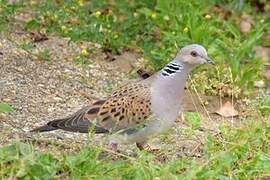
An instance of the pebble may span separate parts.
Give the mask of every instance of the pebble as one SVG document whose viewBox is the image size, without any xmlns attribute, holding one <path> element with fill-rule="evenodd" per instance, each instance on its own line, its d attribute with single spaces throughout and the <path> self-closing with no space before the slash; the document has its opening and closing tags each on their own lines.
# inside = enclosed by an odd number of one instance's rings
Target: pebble
<svg viewBox="0 0 270 180">
<path fill-rule="evenodd" d="M 255 81 L 254 84 L 255 87 L 260 88 L 265 88 L 266 87 L 266 83 L 262 80 L 258 80 L 260 81 Z"/>
<path fill-rule="evenodd" d="M 45 87 L 45 85 L 43 84 L 39 84 L 36 86 L 41 87 Z"/>
<path fill-rule="evenodd" d="M 12 100 L 9 98 L 3 98 L 2 101 L 8 103 L 10 103 Z"/>
<path fill-rule="evenodd" d="M 53 101 L 54 100 L 58 102 L 64 100 L 62 98 L 58 97 L 53 97 Z"/>
<path fill-rule="evenodd" d="M 262 61 L 267 62 L 268 62 L 268 61 L 270 58 L 270 48 L 265 47 L 261 46 L 258 46 L 253 49 L 255 52 L 257 57 L 261 59 Z"/>
<path fill-rule="evenodd" d="M 239 27 L 240 25 L 240 30 L 242 33 L 246 33 L 250 32 L 252 27 L 251 23 L 245 20 L 243 20 L 241 21 Z"/>
</svg>

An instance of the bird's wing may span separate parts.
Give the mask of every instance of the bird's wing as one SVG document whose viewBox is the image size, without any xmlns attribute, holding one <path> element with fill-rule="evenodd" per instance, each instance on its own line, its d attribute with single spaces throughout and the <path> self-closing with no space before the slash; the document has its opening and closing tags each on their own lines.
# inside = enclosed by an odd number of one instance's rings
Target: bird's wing
<svg viewBox="0 0 270 180">
<path fill-rule="evenodd" d="M 95 102 L 91 105 L 83 108 L 74 114 L 69 117 L 55 120 L 48 122 L 45 126 L 39 127 L 31 131 L 36 131 L 41 132 L 54 130 L 59 129 L 76 132 L 86 133 L 92 128 L 97 133 L 114 132 L 122 129 L 133 128 L 142 125 L 150 114 L 150 83 L 146 83 L 142 82 L 131 84 L 126 85 L 113 92 L 107 99 L 101 100 Z"/>
<path fill-rule="evenodd" d="M 59 129 L 62 129 L 68 131 L 84 133 L 88 133 L 91 128 L 97 133 L 105 133 L 109 131 L 95 124 L 94 121 L 89 121 L 89 119 L 87 118 L 96 119 L 96 115 L 93 114 L 90 118 L 90 114 L 94 112 L 98 112 L 100 105 L 101 104 L 105 102 L 104 100 L 100 100 L 89 106 L 84 107 L 75 113 L 68 117 L 60 119 L 53 120 L 49 122 L 45 125 L 40 127 L 34 128 L 36 129 L 31 130 L 31 132 L 44 132 L 51 131 Z"/>
<path fill-rule="evenodd" d="M 130 84 L 119 89 L 111 94 L 104 104 L 100 108 L 99 112 L 97 114 L 97 123 L 102 127 L 112 132 L 118 131 L 119 130 L 129 128 L 133 128 L 142 125 L 151 114 L 150 105 L 151 105 L 150 98 L 150 83 L 145 83 L 141 82 L 141 83 Z"/>
</svg>

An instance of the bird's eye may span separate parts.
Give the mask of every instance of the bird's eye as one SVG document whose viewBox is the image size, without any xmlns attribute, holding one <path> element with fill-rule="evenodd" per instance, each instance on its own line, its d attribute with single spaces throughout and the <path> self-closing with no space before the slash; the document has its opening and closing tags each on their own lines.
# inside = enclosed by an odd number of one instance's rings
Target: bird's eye
<svg viewBox="0 0 270 180">
<path fill-rule="evenodd" d="M 196 51 L 191 51 L 191 55 L 194 57 L 196 57 L 198 55 Z"/>
</svg>

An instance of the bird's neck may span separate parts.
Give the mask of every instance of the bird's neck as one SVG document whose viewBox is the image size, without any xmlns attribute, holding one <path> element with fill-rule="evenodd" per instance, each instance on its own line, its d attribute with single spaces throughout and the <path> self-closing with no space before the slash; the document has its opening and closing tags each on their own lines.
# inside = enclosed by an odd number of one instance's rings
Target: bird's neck
<svg viewBox="0 0 270 180">
<path fill-rule="evenodd" d="M 191 69 L 186 64 L 175 61 L 172 61 L 163 68 L 157 75 L 153 82 L 151 93 L 152 109 L 157 115 L 165 120 L 170 120 L 174 121 L 176 118 L 178 114 L 180 107 L 181 99 L 184 93 L 184 89 L 188 75 Z"/>
</svg>

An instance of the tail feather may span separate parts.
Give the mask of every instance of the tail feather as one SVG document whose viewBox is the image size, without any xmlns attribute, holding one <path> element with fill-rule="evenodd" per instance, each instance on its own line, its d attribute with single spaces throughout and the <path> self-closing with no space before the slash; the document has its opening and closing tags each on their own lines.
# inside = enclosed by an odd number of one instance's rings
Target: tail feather
<svg viewBox="0 0 270 180">
<path fill-rule="evenodd" d="M 73 132 L 86 133 L 88 133 L 89 129 L 94 128 L 92 129 L 96 132 L 94 133 L 106 133 L 109 131 L 99 126 L 95 124 L 94 124 L 88 120 L 85 116 L 88 112 L 89 112 L 94 108 L 96 109 L 97 107 L 91 107 L 87 106 L 76 112 L 76 113 L 69 117 L 61 119 L 57 119 L 49 122 L 45 125 L 31 130 L 31 132 L 44 132 L 51 131 L 55 130 L 60 129 Z"/>
<path fill-rule="evenodd" d="M 46 125 L 36 128 L 30 131 L 31 132 L 44 132 L 51 131 L 59 129 L 51 126 L 48 126 L 46 123 Z"/>
</svg>

